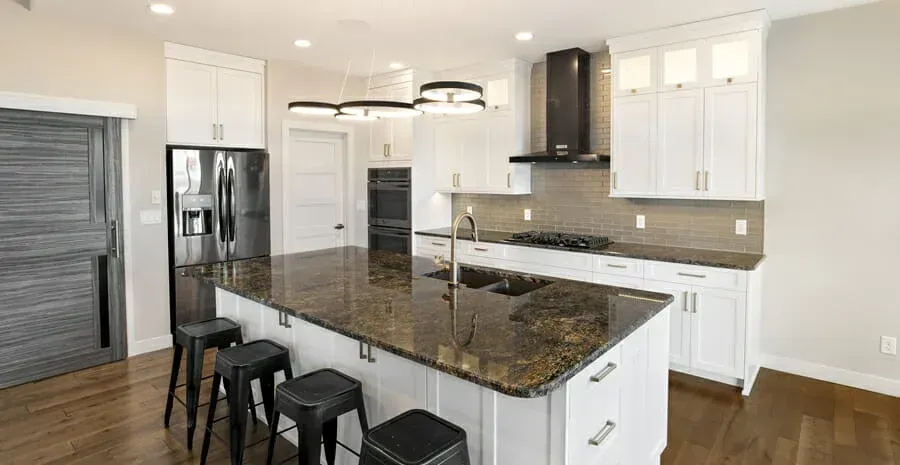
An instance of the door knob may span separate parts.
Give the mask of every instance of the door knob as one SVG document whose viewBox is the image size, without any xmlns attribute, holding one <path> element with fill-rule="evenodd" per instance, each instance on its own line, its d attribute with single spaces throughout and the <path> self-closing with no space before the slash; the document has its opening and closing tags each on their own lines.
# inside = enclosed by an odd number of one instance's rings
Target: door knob
<svg viewBox="0 0 900 465">
<path fill-rule="evenodd" d="M 342 224 L 338 224 L 334 226 L 334 229 L 339 230 L 343 230 L 345 227 L 346 226 Z"/>
</svg>

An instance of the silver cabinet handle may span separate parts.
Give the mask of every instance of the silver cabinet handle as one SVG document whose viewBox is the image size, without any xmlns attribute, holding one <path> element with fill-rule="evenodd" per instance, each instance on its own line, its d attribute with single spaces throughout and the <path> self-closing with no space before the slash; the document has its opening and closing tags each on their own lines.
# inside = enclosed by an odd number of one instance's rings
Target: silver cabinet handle
<svg viewBox="0 0 900 465">
<path fill-rule="evenodd" d="M 364 350 L 364 344 L 361 340 L 359 343 L 359 355 L 360 359 L 364 360 L 368 358 L 367 357 Z"/>
<path fill-rule="evenodd" d="M 696 173 L 696 190 L 701 192 L 702 188 L 702 179 L 701 171 L 698 170 Z"/>
<path fill-rule="evenodd" d="M 212 129 L 213 137 L 212 135 L 213 140 L 217 140 L 218 138 L 218 128 L 216 124 L 214 123 L 212 123 Z"/>
<path fill-rule="evenodd" d="M 367 350 L 367 359 L 368 363 L 374 363 L 377 361 L 376 360 L 372 354 L 372 349 L 371 345 L 368 345 Z"/>
<path fill-rule="evenodd" d="M 683 310 L 684 312 L 688 312 L 689 311 L 688 306 L 688 296 L 689 292 L 688 291 L 684 291 L 683 302 Z"/>
<path fill-rule="evenodd" d="M 507 188 L 511 188 L 511 173 L 508 172 L 507 175 Z"/>
<path fill-rule="evenodd" d="M 621 269 L 627 269 L 627 265 L 613 264 L 607 264 L 607 267 Z"/>
<path fill-rule="evenodd" d="M 292 328 L 292 324 L 290 322 L 290 317 L 285 312 L 284 317 L 284 327 L 288 329 L 290 329 Z"/>
<path fill-rule="evenodd" d="M 224 140 L 224 126 L 223 124 L 219 124 L 219 140 Z"/>
<path fill-rule="evenodd" d="M 708 277 L 706 275 L 690 273 L 682 272 L 680 272 L 676 273 L 680 276 L 698 278 L 704 278 Z"/>
<path fill-rule="evenodd" d="M 489 249 L 483 248 L 481 248 L 475 247 L 474 250 L 480 252 L 489 252 Z"/>
<path fill-rule="evenodd" d="M 705 178 L 704 182 L 705 190 L 709 192 L 710 176 L 709 171 L 705 171 Z"/>
<path fill-rule="evenodd" d="M 457 187 L 461 187 L 461 173 L 459 173 L 457 174 L 457 178 L 458 182 L 457 183 Z"/>
<path fill-rule="evenodd" d="M 447 244 L 435 242 L 432 242 L 431 244 L 436 246 L 445 247 L 446 245 Z"/>
<path fill-rule="evenodd" d="M 617 172 L 612 172 L 611 176 L 612 178 L 612 182 L 611 182 L 613 190 L 614 189 L 618 189 L 617 178 Z"/>
<path fill-rule="evenodd" d="M 592 446 L 600 446 L 615 429 L 617 425 L 614 421 L 608 420 L 604 426 L 594 437 L 590 438 L 588 442 Z"/>
<path fill-rule="evenodd" d="M 278 311 L 277 313 L 278 313 L 279 320 L 278 322 L 279 326 L 284 326 L 283 319 L 284 321 L 284 315 L 282 312 Z"/>
<path fill-rule="evenodd" d="M 393 144 L 389 143 L 387 145 L 387 157 L 391 158 L 390 157 L 392 156 L 392 145 Z"/>
<path fill-rule="evenodd" d="M 693 294 L 692 310 L 695 315 L 698 311 L 697 304 L 697 295 L 698 295 L 695 291 Z"/>
<path fill-rule="evenodd" d="M 600 382 L 607 377 L 617 368 L 617 364 L 609 362 L 606 367 L 596 374 L 590 377 L 591 382 L 599 383 Z"/>
</svg>

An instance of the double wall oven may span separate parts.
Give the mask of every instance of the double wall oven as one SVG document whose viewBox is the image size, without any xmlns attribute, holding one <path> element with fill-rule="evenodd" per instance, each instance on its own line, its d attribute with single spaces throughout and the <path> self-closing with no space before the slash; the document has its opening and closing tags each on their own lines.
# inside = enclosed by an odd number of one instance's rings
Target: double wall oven
<svg viewBox="0 0 900 465">
<path fill-rule="evenodd" d="M 410 254 L 412 249 L 411 194 L 411 174 L 409 168 L 370 168 L 368 172 L 369 248 L 376 250 L 387 250 L 401 253 Z"/>
</svg>

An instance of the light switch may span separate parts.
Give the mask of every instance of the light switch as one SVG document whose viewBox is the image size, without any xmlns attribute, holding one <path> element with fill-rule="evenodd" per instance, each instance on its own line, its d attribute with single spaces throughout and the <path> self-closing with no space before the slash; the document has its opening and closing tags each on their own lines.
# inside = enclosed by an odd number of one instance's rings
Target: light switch
<svg viewBox="0 0 900 465">
<path fill-rule="evenodd" d="M 470 205 L 466 207 L 466 209 L 467 213 L 472 214 L 473 214 L 473 206 Z"/>
<path fill-rule="evenodd" d="M 735 227 L 735 234 L 738 235 L 747 235 L 747 231 L 748 225 L 747 220 L 736 220 Z"/>
<path fill-rule="evenodd" d="M 161 192 L 158 190 L 155 190 L 151 191 L 151 204 L 156 205 L 160 205 L 161 203 Z"/>
<path fill-rule="evenodd" d="M 636 228 L 639 229 L 645 229 L 645 223 L 646 225 L 645 219 L 645 215 L 637 215 L 636 218 Z"/>
<path fill-rule="evenodd" d="M 531 221 L 532 219 L 532 210 L 530 209 L 525 209 L 524 212 L 524 220 L 527 221 Z"/>
<path fill-rule="evenodd" d="M 141 219 L 141 223 L 145 225 L 159 224 L 162 222 L 160 210 L 142 210 L 140 213 Z"/>
</svg>

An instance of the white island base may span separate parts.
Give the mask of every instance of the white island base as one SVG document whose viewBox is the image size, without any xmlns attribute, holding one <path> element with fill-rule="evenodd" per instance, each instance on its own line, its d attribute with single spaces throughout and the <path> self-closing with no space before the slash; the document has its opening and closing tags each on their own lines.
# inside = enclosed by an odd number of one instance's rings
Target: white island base
<svg viewBox="0 0 900 465">
<path fill-rule="evenodd" d="M 290 347 L 295 375 L 329 366 L 362 381 L 368 419 L 372 427 L 411 408 L 427 409 L 466 430 L 471 463 L 479 465 L 657 465 L 667 438 L 669 319 L 670 307 L 657 315 L 548 396 L 533 398 L 519 398 L 508 396 L 368 345 L 294 317 L 287 315 L 287 325 L 281 312 L 218 288 L 216 294 L 218 315 L 233 319 L 242 325 L 245 341 L 267 338 Z M 361 443 L 361 434 L 355 412 L 338 419 L 338 441 L 357 452 Z M 356 465 L 359 458 L 338 446 L 337 465 Z M 449 348 L 447 356 L 466 357 L 465 352 Z M 283 436 L 296 445 L 296 429 Z M 285 429 L 289 423 L 283 419 L 278 429 Z M 254 382 L 254 390 L 259 400 L 259 386 Z M 259 418 L 264 421 L 264 414 L 260 405 Z M 284 380 L 279 373 L 276 383 Z"/>
</svg>

